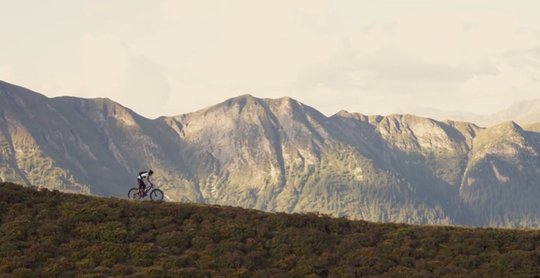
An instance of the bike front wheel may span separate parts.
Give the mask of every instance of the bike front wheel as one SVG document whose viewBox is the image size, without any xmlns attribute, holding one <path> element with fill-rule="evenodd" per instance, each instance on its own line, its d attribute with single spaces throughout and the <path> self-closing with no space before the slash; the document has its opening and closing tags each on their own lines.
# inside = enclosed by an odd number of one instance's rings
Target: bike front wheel
<svg viewBox="0 0 540 278">
<path fill-rule="evenodd" d="M 164 196 L 163 192 L 159 189 L 153 189 L 150 193 L 150 199 L 154 201 L 162 201 L 164 197 Z"/>
<path fill-rule="evenodd" d="M 131 188 L 128 192 L 128 198 L 131 199 L 140 199 L 139 190 L 138 188 Z"/>
</svg>

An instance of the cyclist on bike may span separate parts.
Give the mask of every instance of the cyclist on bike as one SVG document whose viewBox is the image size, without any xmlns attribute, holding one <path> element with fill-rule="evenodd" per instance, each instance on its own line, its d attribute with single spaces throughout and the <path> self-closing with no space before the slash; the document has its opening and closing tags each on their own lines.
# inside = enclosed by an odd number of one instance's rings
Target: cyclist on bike
<svg viewBox="0 0 540 278">
<path fill-rule="evenodd" d="M 150 181 L 150 176 L 154 175 L 152 170 L 148 170 L 148 171 L 139 172 L 137 179 L 139 188 L 139 196 L 143 196 L 142 197 L 146 196 L 145 190 L 147 185 L 149 186 L 153 185 Z"/>
</svg>

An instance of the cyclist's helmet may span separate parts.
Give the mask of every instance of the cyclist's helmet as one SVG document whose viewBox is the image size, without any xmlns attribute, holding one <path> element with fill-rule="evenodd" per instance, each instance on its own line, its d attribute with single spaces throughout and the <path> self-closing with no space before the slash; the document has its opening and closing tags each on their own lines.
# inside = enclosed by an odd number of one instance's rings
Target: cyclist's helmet
<svg viewBox="0 0 540 278">
<path fill-rule="evenodd" d="M 154 170 L 149 170 L 148 172 L 149 176 L 152 176 L 154 172 L 152 171 Z"/>
</svg>

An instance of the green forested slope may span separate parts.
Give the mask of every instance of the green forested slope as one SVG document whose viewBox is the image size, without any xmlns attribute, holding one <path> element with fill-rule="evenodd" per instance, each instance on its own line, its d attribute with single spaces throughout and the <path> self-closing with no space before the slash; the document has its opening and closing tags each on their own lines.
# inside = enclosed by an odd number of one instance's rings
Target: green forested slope
<svg viewBox="0 0 540 278">
<path fill-rule="evenodd" d="M 499 276 L 540 274 L 540 231 L 489 229 L 473 229 L 437 226 L 414 226 L 402 224 L 378 224 L 361 221 L 352 221 L 311 214 L 275 214 L 237 208 L 173 203 L 137 202 L 112 198 L 101 198 L 20 187 L 9 183 L 1 183 L 0 191 L 0 276 L 32 277 L 37 276 L 78 276 L 98 274 L 98 276 L 186 277 L 343 277 L 391 275 L 406 276 Z"/>
</svg>

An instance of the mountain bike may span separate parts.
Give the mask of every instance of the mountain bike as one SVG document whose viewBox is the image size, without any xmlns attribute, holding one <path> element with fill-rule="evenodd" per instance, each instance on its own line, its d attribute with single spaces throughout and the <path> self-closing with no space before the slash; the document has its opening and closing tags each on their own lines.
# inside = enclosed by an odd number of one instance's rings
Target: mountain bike
<svg viewBox="0 0 540 278">
<path fill-rule="evenodd" d="M 162 201 L 164 197 L 163 191 L 159 189 L 155 188 L 153 184 L 152 184 L 146 188 L 143 192 L 142 197 L 141 195 L 138 187 L 134 187 L 129 190 L 128 193 L 128 198 L 138 200 L 143 199 L 147 197 L 154 201 Z"/>
</svg>

